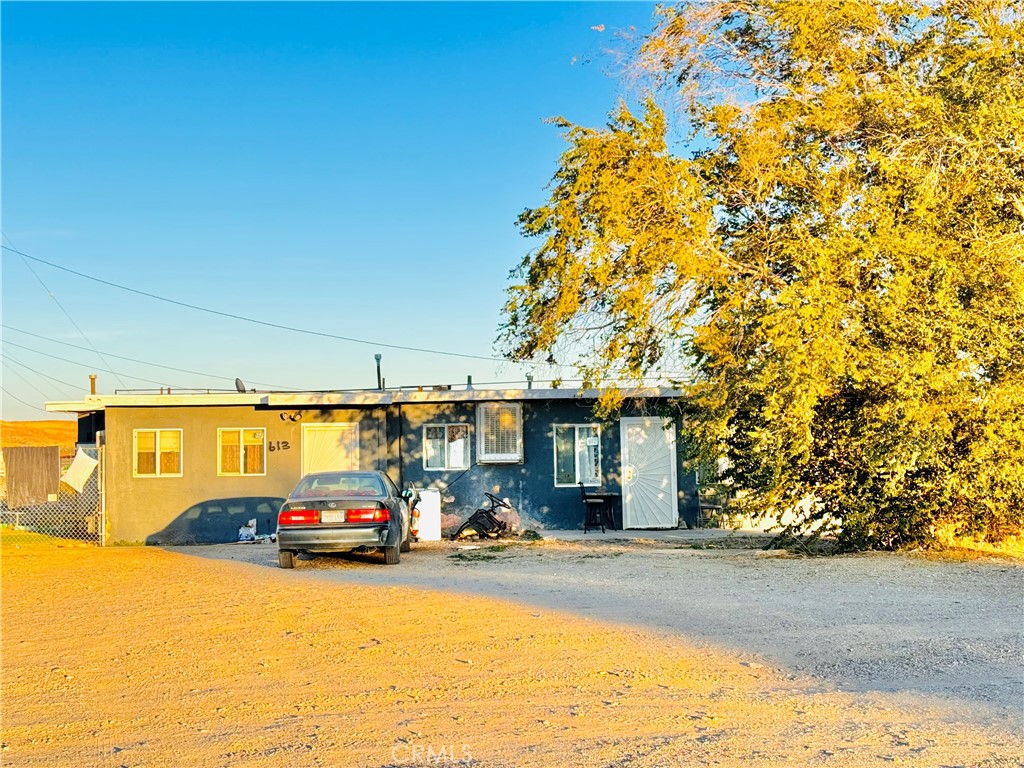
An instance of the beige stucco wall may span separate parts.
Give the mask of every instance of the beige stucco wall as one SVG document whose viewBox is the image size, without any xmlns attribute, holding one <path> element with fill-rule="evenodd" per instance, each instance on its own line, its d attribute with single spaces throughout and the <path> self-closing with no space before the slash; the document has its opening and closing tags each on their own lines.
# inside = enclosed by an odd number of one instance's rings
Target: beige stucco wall
<svg viewBox="0 0 1024 768">
<path fill-rule="evenodd" d="M 363 410 L 299 411 L 259 410 L 252 406 L 203 407 L 107 408 L 105 425 L 106 439 L 105 476 L 108 542 L 145 542 L 154 538 L 196 505 L 219 500 L 286 496 L 301 475 L 301 430 L 303 424 L 359 421 L 360 425 L 360 469 L 378 469 L 384 456 L 383 409 Z M 182 477 L 133 477 L 133 429 L 173 428 L 182 430 Z M 266 476 L 217 476 L 217 429 L 233 427 L 265 429 L 267 438 Z"/>
</svg>

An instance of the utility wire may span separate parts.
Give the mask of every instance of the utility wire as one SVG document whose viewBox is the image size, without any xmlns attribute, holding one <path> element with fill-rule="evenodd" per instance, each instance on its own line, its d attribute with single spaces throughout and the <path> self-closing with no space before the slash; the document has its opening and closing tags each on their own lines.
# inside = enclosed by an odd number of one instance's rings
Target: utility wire
<svg viewBox="0 0 1024 768">
<path fill-rule="evenodd" d="M 0 244 L 0 248 L 10 251 L 22 257 L 97 283 L 174 305 L 218 316 L 282 330 L 372 346 L 408 351 L 492 362 L 526 364 L 537 361 L 510 361 L 505 358 L 477 355 L 379 342 L 280 324 L 214 309 L 173 299 L 137 289 L 90 275 L 25 253 L 15 248 Z M 165 366 L 107 353 L 110 356 L 165 368 L 176 371 L 220 378 L 228 378 L 210 374 Z M 259 382 L 252 382 L 275 388 L 293 388 Z M 91 351 L 101 354 L 89 342 Z M 662 372 L 662 376 L 670 376 L 675 372 Z M 20 332 L 34 335 L 25 331 Z"/>
<path fill-rule="evenodd" d="M 88 369 L 92 367 L 81 362 L 39 351 L 23 345 L 4 339 L 3 343 L 47 357 L 80 366 Z M 165 387 L 171 387 L 177 389 L 186 389 L 186 387 L 162 381 L 153 380 L 125 373 L 110 372 L 116 375 L 122 375 L 128 378 Z M 129 389 L 126 385 L 124 388 Z"/>
<path fill-rule="evenodd" d="M 82 388 L 82 384 L 75 384 L 58 379 L 43 372 L 37 370 L 19 361 L 9 354 L 5 350 L 2 354 L 4 359 L 11 362 L 40 376 L 53 382 L 71 387 L 76 390 Z"/>
<path fill-rule="evenodd" d="M 49 397 L 45 393 L 35 387 L 27 378 L 10 367 L 11 362 L 19 368 L 23 368 L 27 371 L 31 371 L 34 374 L 57 384 L 61 384 L 80 389 L 73 384 L 48 376 L 42 372 L 28 366 L 12 357 L 4 350 L 3 357 L 3 364 L 14 375 L 21 379 L 38 392 L 45 397 Z M 60 391 L 60 396 L 67 396 L 67 395 Z"/>
<path fill-rule="evenodd" d="M 109 357 L 161 368 L 172 371 L 218 379 L 230 380 L 231 377 L 200 371 L 175 367 L 103 351 L 105 355 Z M 0 322 L 1 328 L 52 343 L 84 351 L 91 351 L 87 347 L 51 338 Z M 502 385 L 517 385 L 528 384 L 528 379 L 509 381 L 474 381 L 475 387 Z M 288 390 L 299 391 L 297 387 L 251 380 L 246 379 L 250 383 L 278 390 Z M 650 372 L 655 375 L 643 376 L 642 381 L 656 381 L 666 376 L 676 374 L 685 375 L 685 372 Z M 560 377 L 562 383 L 582 383 L 582 379 Z M 60 382 L 77 388 L 78 386 L 67 382 Z M 47 375 L 37 371 L 32 371 L 45 377 Z M 539 383 L 547 379 L 541 378 L 536 380 Z M 13 343 L 5 339 L 4 343 Z M 406 387 L 399 387 L 409 389 L 411 385 Z"/>
<path fill-rule="evenodd" d="M 0 363 L 9 373 L 13 374 L 23 381 L 26 385 L 35 391 L 45 400 L 51 399 L 51 397 L 45 393 L 18 371 L 5 359 Z"/>
<path fill-rule="evenodd" d="M 22 252 L 12 247 L 0 245 L 4 249 L 31 260 L 88 280 L 163 302 L 231 319 L 282 330 L 377 347 L 493 362 L 510 362 L 502 358 L 461 353 L 380 342 L 279 324 L 213 309 L 173 299 L 144 291 L 93 276 Z"/>
<path fill-rule="evenodd" d="M 234 377 L 223 376 L 209 373 L 174 367 L 112 353 L 105 351 L 106 356 L 183 373 L 203 376 L 211 378 L 230 380 Z M 0 327 L 53 343 L 78 349 L 88 351 L 88 348 L 67 342 L 61 341 L 27 331 L 5 324 L 0 324 Z M 256 381 L 250 381 L 250 383 L 277 389 L 296 389 L 288 386 Z"/>
<path fill-rule="evenodd" d="M 112 369 L 101 353 L 94 347 L 89 339 L 56 296 L 49 288 L 28 262 L 27 260 L 32 258 L 13 247 L 13 241 L 3 232 L 3 238 L 8 240 L 12 247 L 2 246 L 7 249 L 22 256 L 22 261 L 46 292 L 93 351 L 99 358 L 108 371 L 116 376 L 123 387 L 126 387 L 125 383 L 120 378 Z"/>
<path fill-rule="evenodd" d="M 37 406 L 31 404 L 19 398 L 12 394 L 0 385 L 0 390 L 7 396 L 24 405 L 35 410 L 40 411 L 44 413 L 50 413 L 44 409 Z"/>
</svg>

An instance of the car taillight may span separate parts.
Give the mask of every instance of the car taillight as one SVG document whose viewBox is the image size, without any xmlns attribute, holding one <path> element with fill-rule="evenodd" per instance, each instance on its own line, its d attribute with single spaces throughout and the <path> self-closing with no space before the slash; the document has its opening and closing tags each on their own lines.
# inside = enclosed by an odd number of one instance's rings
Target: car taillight
<svg viewBox="0 0 1024 768">
<path fill-rule="evenodd" d="M 290 509 L 288 510 L 283 510 L 279 513 L 278 520 L 278 525 L 291 525 L 318 524 L 320 521 L 320 514 L 318 510 L 312 509 Z"/>
<path fill-rule="evenodd" d="M 375 508 L 371 509 L 349 509 L 346 513 L 346 519 L 348 523 L 359 522 L 388 522 L 390 518 L 389 510 L 385 508 Z"/>
</svg>

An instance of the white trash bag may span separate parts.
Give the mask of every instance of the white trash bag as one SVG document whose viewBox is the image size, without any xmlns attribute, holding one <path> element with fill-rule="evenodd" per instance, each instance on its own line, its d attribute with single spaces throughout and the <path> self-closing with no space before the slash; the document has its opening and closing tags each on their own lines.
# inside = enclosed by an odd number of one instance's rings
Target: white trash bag
<svg viewBox="0 0 1024 768">
<path fill-rule="evenodd" d="M 238 541 L 243 542 L 254 542 L 256 539 L 256 530 L 257 520 L 254 518 L 249 520 L 247 524 L 240 527 L 238 535 Z"/>
</svg>

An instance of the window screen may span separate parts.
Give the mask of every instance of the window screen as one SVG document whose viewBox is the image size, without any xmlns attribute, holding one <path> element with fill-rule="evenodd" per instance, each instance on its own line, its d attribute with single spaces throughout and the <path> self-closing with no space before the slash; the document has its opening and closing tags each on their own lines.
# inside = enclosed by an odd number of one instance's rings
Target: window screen
<svg viewBox="0 0 1024 768">
<path fill-rule="evenodd" d="M 556 425 L 554 429 L 555 485 L 574 485 L 581 482 L 587 485 L 601 485 L 600 429 L 598 425 Z"/>
<path fill-rule="evenodd" d="M 138 475 L 157 475 L 156 466 L 156 431 L 139 431 L 135 433 L 136 443 L 136 460 L 135 473 Z"/>
<path fill-rule="evenodd" d="M 577 483 L 576 476 L 576 460 L 574 447 L 575 441 L 575 426 L 557 426 L 555 430 L 555 467 L 556 485 L 568 485 Z"/>
<path fill-rule="evenodd" d="M 424 467 L 428 469 L 445 469 L 445 426 L 424 426 Z"/>
<path fill-rule="evenodd" d="M 150 430 L 133 430 L 133 476 L 140 477 L 178 476 L 182 474 L 182 431 L 178 429 L 154 429 Z"/>
<path fill-rule="evenodd" d="M 447 425 L 424 425 L 424 469 L 464 469 L 469 467 L 469 426 L 464 424 L 451 424 Z"/>
<path fill-rule="evenodd" d="M 159 430 L 158 435 L 158 441 L 160 456 L 160 474 L 181 474 L 181 434 L 179 430 Z"/>
<path fill-rule="evenodd" d="M 449 469 L 464 469 L 469 467 L 469 427 L 465 425 L 449 425 L 447 429 L 447 452 Z"/>
<path fill-rule="evenodd" d="M 218 474 L 223 475 L 264 475 L 266 471 L 265 457 L 266 453 L 266 434 L 264 429 L 223 428 L 218 430 L 218 449 L 219 459 Z"/>
<path fill-rule="evenodd" d="M 521 406 L 517 403 L 481 403 L 478 407 L 478 461 L 489 463 L 516 463 L 523 461 L 522 444 L 522 429 Z"/>
</svg>

